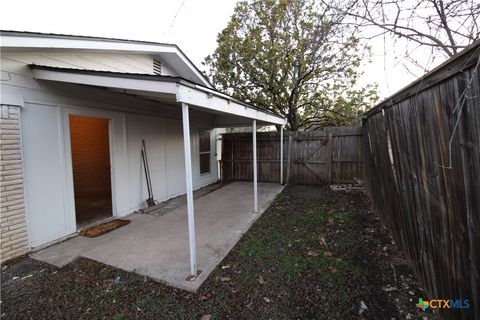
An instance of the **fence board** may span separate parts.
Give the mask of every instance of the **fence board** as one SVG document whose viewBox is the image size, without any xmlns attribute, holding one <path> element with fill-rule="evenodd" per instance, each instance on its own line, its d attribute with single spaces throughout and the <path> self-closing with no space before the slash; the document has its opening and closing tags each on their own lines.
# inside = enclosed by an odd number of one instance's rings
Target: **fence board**
<svg viewBox="0 0 480 320">
<path fill-rule="evenodd" d="M 360 126 L 347 126 L 343 127 L 329 127 L 322 131 L 284 133 L 284 168 L 287 183 L 308 184 L 348 183 L 354 182 L 354 178 L 362 178 L 363 168 L 362 147 L 362 130 Z M 251 181 L 253 177 L 252 166 L 252 136 L 248 133 L 233 133 L 222 135 L 222 159 L 221 163 L 222 179 L 229 181 L 234 180 Z M 258 158 L 259 170 L 258 181 L 267 182 L 280 182 L 280 134 L 276 132 L 257 132 Z"/>
<path fill-rule="evenodd" d="M 376 207 L 412 265 L 417 275 L 427 290 L 427 298 L 469 299 L 471 308 L 462 310 L 452 309 L 442 311 L 443 316 L 450 319 L 480 319 L 480 278 L 479 274 L 480 264 L 480 114 L 479 63 L 480 44 L 478 41 L 474 46 L 387 100 L 365 115 L 363 143 L 366 188 Z"/>
</svg>

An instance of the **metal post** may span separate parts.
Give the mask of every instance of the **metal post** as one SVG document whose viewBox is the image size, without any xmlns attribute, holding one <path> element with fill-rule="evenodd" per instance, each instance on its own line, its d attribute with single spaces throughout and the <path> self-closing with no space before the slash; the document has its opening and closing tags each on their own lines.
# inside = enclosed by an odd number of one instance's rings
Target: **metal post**
<svg viewBox="0 0 480 320">
<path fill-rule="evenodd" d="M 280 184 L 283 184 L 283 143 L 284 143 L 283 139 L 283 135 L 284 125 L 281 126 L 280 135 Z"/>
<path fill-rule="evenodd" d="M 257 152 L 256 125 L 256 120 L 253 120 L 253 174 L 254 194 L 254 213 L 258 213 L 258 202 L 257 183 Z"/>
<path fill-rule="evenodd" d="M 190 266 L 191 274 L 188 279 L 194 281 L 197 275 L 196 252 L 195 230 L 194 213 L 193 193 L 192 176 L 191 153 L 190 135 L 189 124 L 189 109 L 188 104 L 182 103 L 183 134 L 185 162 L 186 184 L 187 204 L 188 220 L 189 238 L 190 260 Z"/>
</svg>

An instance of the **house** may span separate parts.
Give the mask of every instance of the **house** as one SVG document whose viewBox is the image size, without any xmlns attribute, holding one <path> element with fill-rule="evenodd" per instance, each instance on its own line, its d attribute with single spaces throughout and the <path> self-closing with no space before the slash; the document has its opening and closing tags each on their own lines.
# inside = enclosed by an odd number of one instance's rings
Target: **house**
<svg viewBox="0 0 480 320">
<path fill-rule="evenodd" d="M 102 38 L 6 31 L 1 31 L 1 211 L 1 256 L 3 261 L 75 234 L 82 226 L 109 217 L 122 217 L 146 206 L 147 190 L 141 152 L 143 139 L 146 146 L 154 196 L 156 201 L 162 201 L 186 193 L 188 199 L 191 275 L 196 273 L 194 208 L 192 191 L 217 181 L 215 128 L 264 125 L 285 125 L 285 119 L 259 109 L 217 91 L 208 80 L 176 45 Z M 255 181 L 255 203 L 251 206 L 257 206 Z"/>
</svg>

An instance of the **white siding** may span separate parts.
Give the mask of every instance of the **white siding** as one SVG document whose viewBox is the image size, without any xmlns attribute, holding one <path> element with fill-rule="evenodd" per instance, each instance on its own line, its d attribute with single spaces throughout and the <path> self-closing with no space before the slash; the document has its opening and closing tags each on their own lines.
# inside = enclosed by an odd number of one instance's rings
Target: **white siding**
<svg viewBox="0 0 480 320">
<path fill-rule="evenodd" d="M 163 62 L 162 63 L 162 75 L 173 76 L 178 76 L 178 75 L 174 70 L 174 69 L 170 67 L 170 66 Z"/>
<path fill-rule="evenodd" d="M 128 132 L 127 137 L 128 148 L 129 178 L 129 193 L 132 209 L 137 208 L 143 205 L 148 194 L 144 170 L 140 155 L 142 139 L 145 139 L 146 145 L 153 191 L 155 199 L 159 201 L 166 199 L 168 196 L 166 181 L 166 171 L 165 154 L 166 150 L 165 129 L 165 120 L 161 118 L 151 117 L 136 115 L 127 115 L 127 128 Z"/>
<path fill-rule="evenodd" d="M 175 123 L 168 123 L 166 130 L 166 166 L 173 171 L 167 170 L 166 175 L 167 192 L 172 195 L 184 192 L 186 188 L 183 146 L 183 134 L 182 125 L 179 121 L 178 125 Z M 192 159 L 194 159 L 194 154 L 192 149 Z M 191 134 L 195 133 L 191 128 Z M 192 138 L 192 142 L 196 139 Z"/>
<path fill-rule="evenodd" d="M 25 101 L 25 107 L 21 111 L 22 133 L 22 147 L 24 154 L 25 172 L 26 206 L 30 245 L 34 247 L 76 232 L 68 120 L 69 114 L 80 114 L 110 118 L 111 131 L 112 187 L 114 216 L 124 216 L 144 206 L 147 194 L 144 175 L 140 157 L 140 146 L 142 138 L 146 141 L 155 199 L 161 201 L 185 192 L 185 179 L 183 159 L 181 117 L 180 107 L 164 105 L 109 91 L 103 89 L 33 80 L 24 55 L 19 57 L 2 58 L 2 74 L 1 95 L 20 97 Z M 194 187 L 198 188 L 217 181 L 217 173 L 214 169 L 210 175 L 199 176 L 198 131 L 213 128 L 213 116 L 193 111 L 191 115 L 192 152 Z M 212 144 L 212 164 L 214 164 L 215 144 Z"/>
<path fill-rule="evenodd" d="M 69 228 L 68 217 L 66 213 L 65 200 L 67 196 L 65 192 L 65 180 L 63 175 L 64 157 L 61 123 L 61 109 L 57 107 L 38 107 L 29 104 L 21 111 L 22 135 L 25 175 L 25 188 L 27 208 L 27 219 L 29 227 L 29 236 L 30 244 L 34 246 L 53 240 L 75 231 Z"/>
<path fill-rule="evenodd" d="M 20 69 L 15 70 L 10 67 L 11 71 L 21 74 L 27 74 L 26 65 L 30 64 L 34 64 L 55 67 L 104 71 L 128 73 L 153 74 L 153 57 L 146 54 L 126 54 L 83 52 L 74 53 L 70 52 L 52 51 L 22 52 L 15 52 L 7 51 L 2 53 L 2 63 L 11 66 L 16 64 Z M 173 76 L 177 75 L 175 71 L 162 61 L 162 74 Z"/>
</svg>

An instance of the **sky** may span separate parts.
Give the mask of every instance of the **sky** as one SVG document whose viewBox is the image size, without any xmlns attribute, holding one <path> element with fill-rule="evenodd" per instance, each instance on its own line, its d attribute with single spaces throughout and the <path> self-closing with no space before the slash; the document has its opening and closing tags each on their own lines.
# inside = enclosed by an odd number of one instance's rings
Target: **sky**
<svg viewBox="0 0 480 320">
<path fill-rule="evenodd" d="M 2 30 L 26 31 L 117 38 L 123 39 L 173 43 L 177 44 L 198 67 L 203 70 L 201 63 L 206 56 L 215 50 L 217 34 L 228 24 L 237 0 L 159 0 L 155 1 L 145 0 L 126 1 L 94 0 L 71 1 L 65 0 L 16 0 L 14 1 L 4 1 L 1 6 L 0 25 Z M 378 39 L 371 43 L 373 51 L 372 62 L 362 66 L 364 73 L 360 83 L 378 83 L 380 98 L 386 98 L 417 78 L 409 73 L 401 63 L 396 62 L 390 50 L 384 56 L 384 40 Z M 387 48 L 392 43 L 387 42 Z"/>
</svg>

